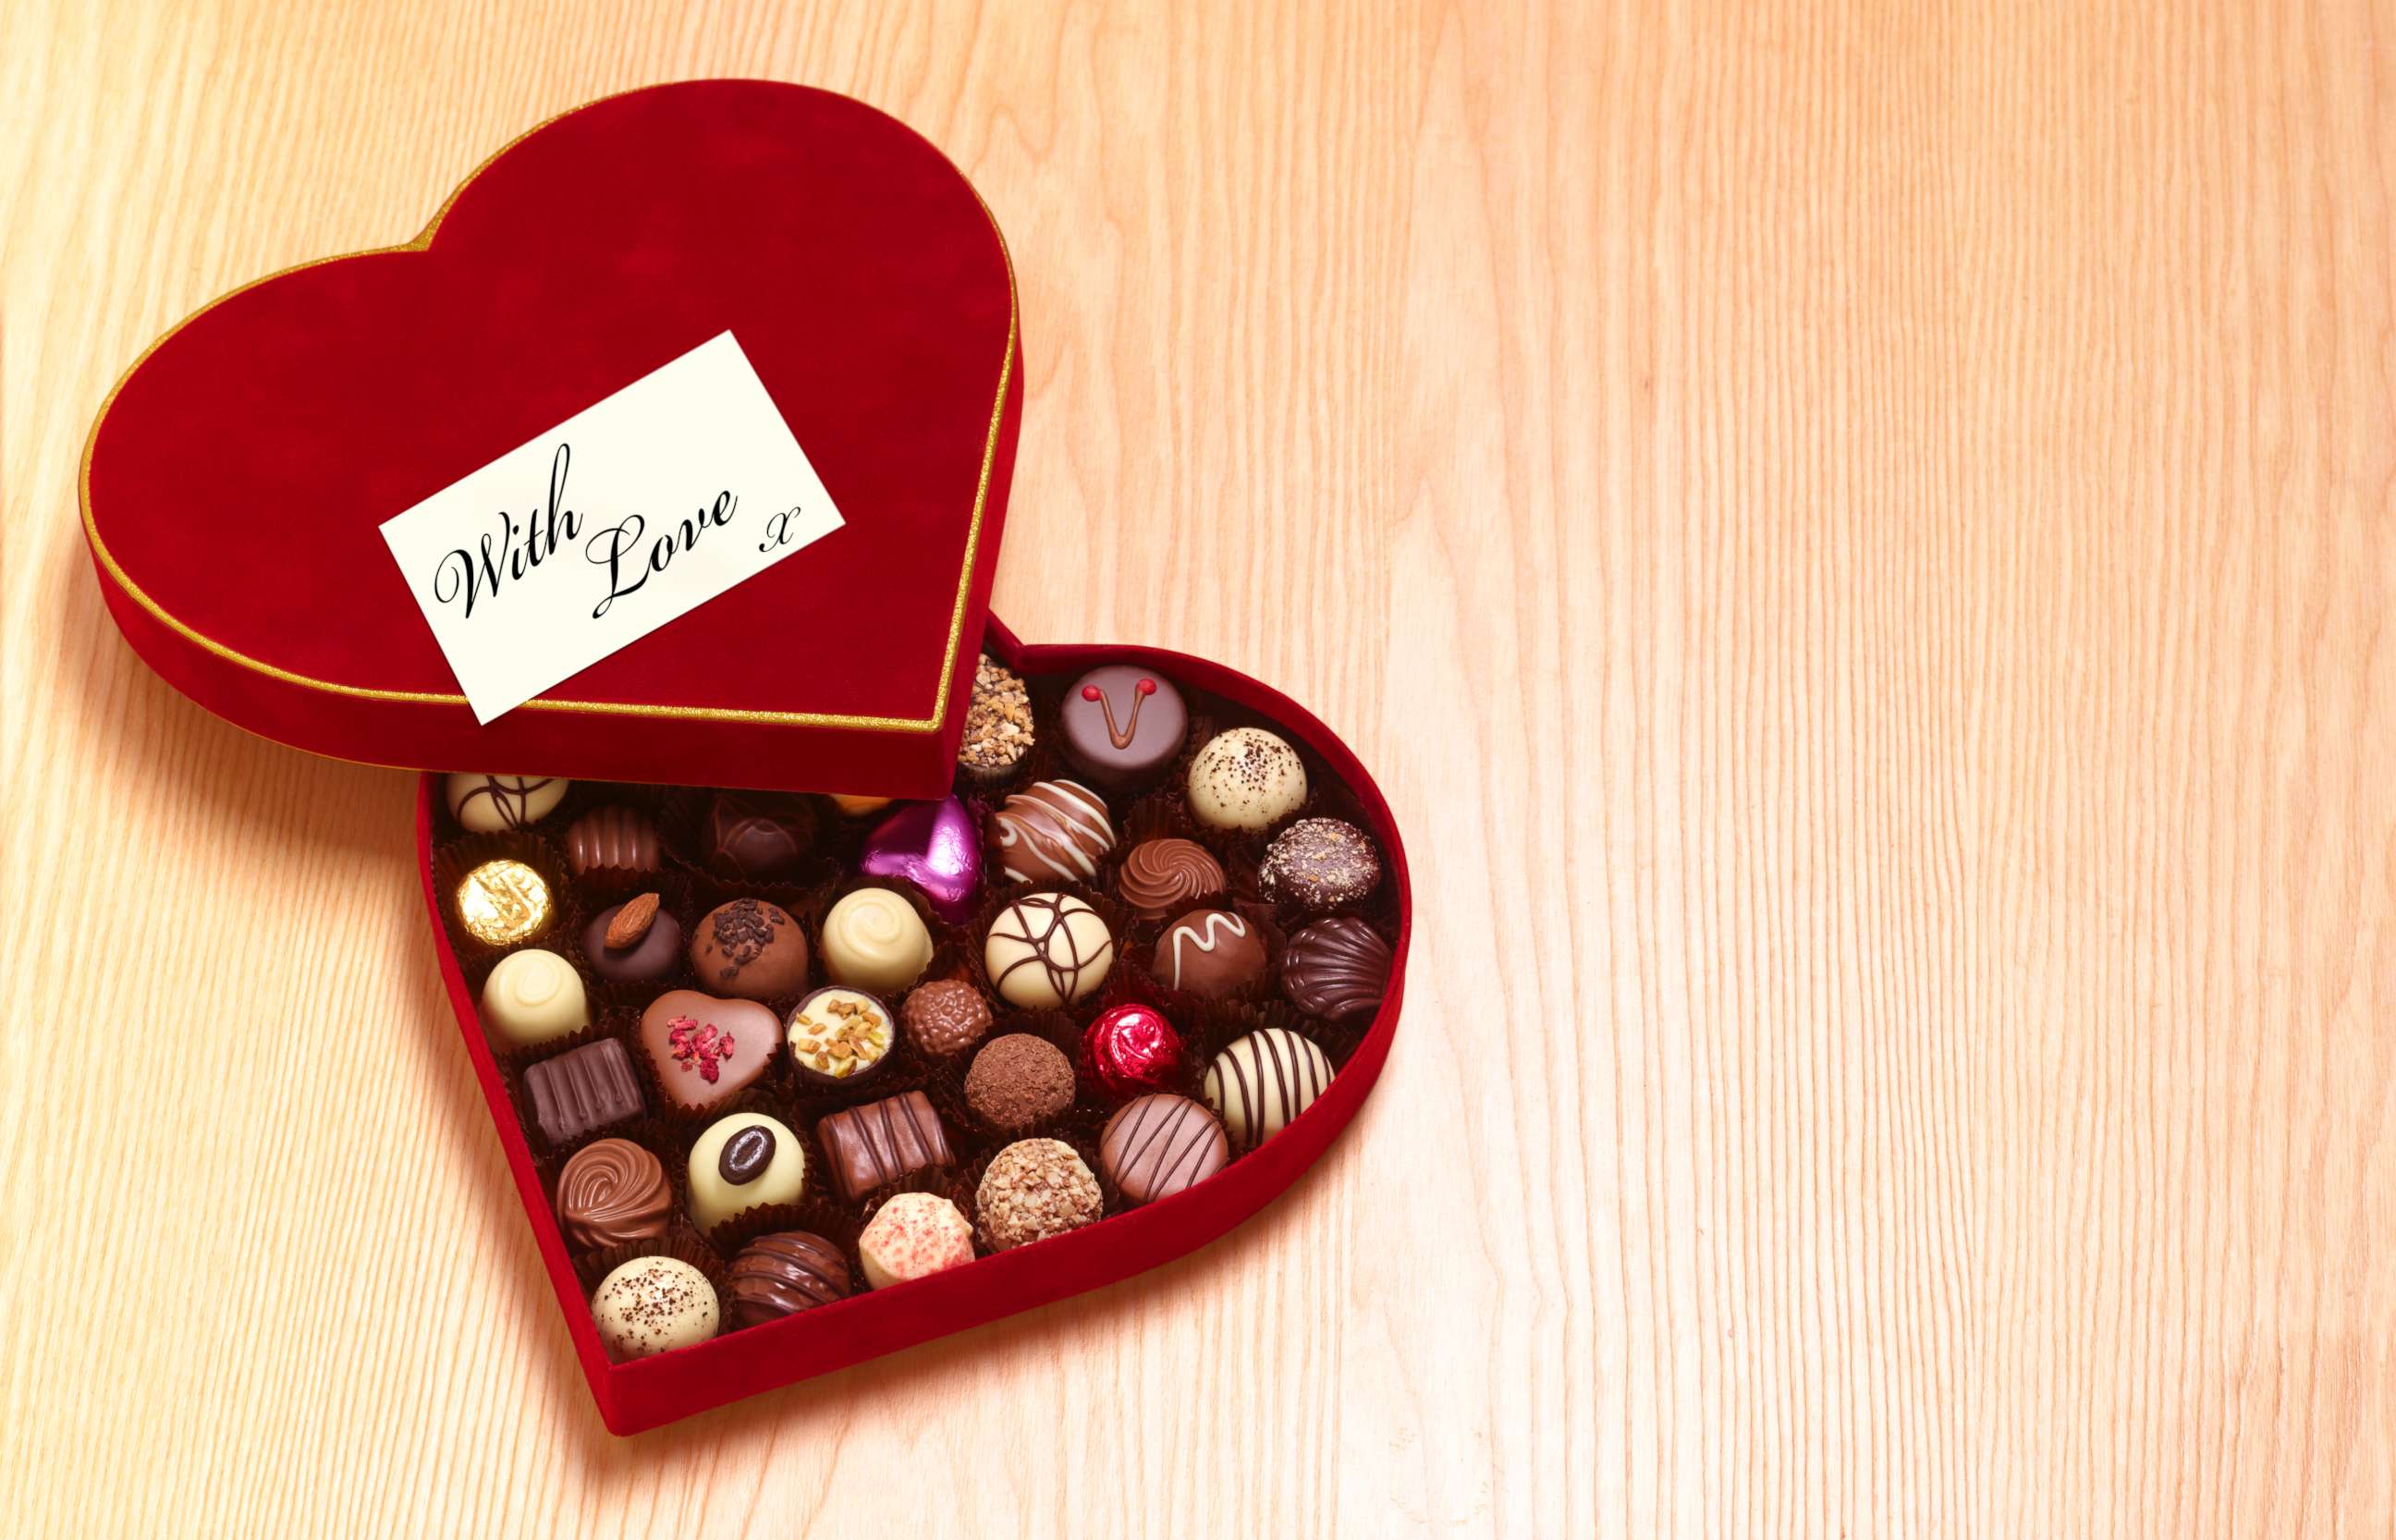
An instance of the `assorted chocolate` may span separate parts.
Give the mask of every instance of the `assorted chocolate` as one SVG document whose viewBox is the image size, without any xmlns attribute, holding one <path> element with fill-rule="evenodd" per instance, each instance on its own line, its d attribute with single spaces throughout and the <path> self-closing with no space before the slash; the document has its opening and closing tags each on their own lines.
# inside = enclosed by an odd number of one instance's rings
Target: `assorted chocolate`
<svg viewBox="0 0 2396 1540">
<path fill-rule="evenodd" d="M 1388 991 L 1393 931 L 1382 854 L 1337 785 L 1275 732 L 1215 717 L 1222 704 L 1137 663 L 1032 681 L 987 659 L 976 670 L 952 796 L 927 802 L 587 785 L 525 776 L 453 775 L 442 786 L 452 826 L 442 859 L 462 959 L 584 1278 L 602 1340 L 619 1360 L 666 1351 L 1054 1238 L 1198 1185 L 1284 1130 L 1320 1096 Z"/>
</svg>

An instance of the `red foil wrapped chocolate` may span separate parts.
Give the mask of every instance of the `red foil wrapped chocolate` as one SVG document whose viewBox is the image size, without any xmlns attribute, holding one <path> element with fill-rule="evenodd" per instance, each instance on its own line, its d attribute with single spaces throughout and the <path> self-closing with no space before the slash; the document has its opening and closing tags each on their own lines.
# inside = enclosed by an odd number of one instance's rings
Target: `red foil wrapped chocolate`
<svg viewBox="0 0 2396 1540">
<path fill-rule="evenodd" d="M 1085 1049 L 1093 1078 L 1106 1095 L 1120 1102 L 1173 1086 L 1183 1064 L 1184 1047 L 1181 1036 L 1162 1013 L 1148 1005 L 1135 1002 L 1117 1005 L 1099 1014 L 1085 1033 Z"/>
</svg>

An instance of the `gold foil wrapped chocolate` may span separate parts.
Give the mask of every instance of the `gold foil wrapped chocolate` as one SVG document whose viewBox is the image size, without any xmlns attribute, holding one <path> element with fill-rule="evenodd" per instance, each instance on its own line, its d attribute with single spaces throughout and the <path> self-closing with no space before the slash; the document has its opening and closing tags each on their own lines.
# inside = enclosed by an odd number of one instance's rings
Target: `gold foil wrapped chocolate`
<svg viewBox="0 0 2396 1540">
<path fill-rule="evenodd" d="M 532 867 L 514 859 L 497 859 L 474 867 L 460 883 L 457 896 L 458 912 L 463 927 L 480 941 L 492 946 L 507 946 L 537 935 L 547 928 L 552 914 L 552 900 L 547 883 Z"/>
</svg>

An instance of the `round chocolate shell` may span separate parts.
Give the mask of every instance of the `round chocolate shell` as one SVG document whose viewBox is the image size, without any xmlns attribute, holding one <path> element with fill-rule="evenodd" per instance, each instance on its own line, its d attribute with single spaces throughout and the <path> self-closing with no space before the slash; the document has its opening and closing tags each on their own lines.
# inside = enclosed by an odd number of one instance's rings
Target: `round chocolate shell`
<svg viewBox="0 0 2396 1540">
<path fill-rule="evenodd" d="M 902 1008 L 902 1018 L 907 1033 L 926 1056 L 949 1058 L 967 1051 L 982 1041 L 993 1024 L 989 1003 L 973 985 L 951 978 L 925 983 L 908 995 Z"/>
<path fill-rule="evenodd" d="M 1324 913 L 1364 898 L 1377 887 L 1382 877 L 1381 857 L 1370 839 L 1353 825 L 1337 818 L 1311 817 L 1297 822 L 1273 840 L 1258 871 L 1259 890 L 1269 901 L 1291 902 L 1312 913 Z"/>
<path fill-rule="evenodd" d="M 1040 781 L 1008 797 L 991 820 L 992 841 L 1002 871 L 1009 881 L 1019 883 L 1053 879 L 1089 883 L 1095 879 L 1098 861 L 1113 848 L 1115 836 L 1105 801 L 1087 788 L 1072 780 Z"/>
<path fill-rule="evenodd" d="M 1168 1197 L 1215 1174 L 1228 1163 L 1231 1152 L 1227 1133 L 1215 1116 L 1194 1100 L 1177 1095 L 1163 1093 L 1143 1096 L 1125 1105 L 1110 1119 L 1100 1137 L 1100 1160 L 1108 1178 L 1127 1203 L 1138 1205 Z"/>
<path fill-rule="evenodd" d="M 1184 904 L 1216 896 L 1225 891 L 1226 881 L 1223 868 L 1205 847 L 1190 840 L 1167 837 L 1145 841 L 1128 852 L 1116 877 L 1117 894 L 1138 919 L 1153 923 Z"/>
<path fill-rule="evenodd" d="M 756 898 L 738 898 L 718 906 L 699 922 L 690 940 L 689 959 L 701 985 L 712 990 L 753 1001 L 795 995 L 806 988 L 810 966 L 807 944 L 801 926 L 780 907 Z"/>
<path fill-rule="evenodd" d="M 1200 909 L 1183 916 L 1165 930 L 1157 942 L 1153 962 L 1156 977 L 1168 988 L 1219 1000 L 1258 983 L 1267 969 L 1267 951 L 1255 927 L 1243 916 L 1224 909 Z"/>
<path fill-rule="evenodd" d="M 1062 1051 L 1044 1038 L 1029 1033 L 1010 1033 L 992 1040 L 977 1054 L 964 1083 L 965 1097 L 975 1116 L 989 1127 L 1004 1132 L 1018 1131 L 1062 1114 L 1072 1104 L 1076 1091 L 1072 1066 Z"/>
<path fill-rule="evenodd" d="M 814 842 L 815 817 L 805 803 L 796 800 L 719 792 L 712 803 L 706 824 L 706 846 L 711 862 L 753 880 L 787 873 L 802 860 Z"/>
<path fill-rule="evenodd" d="M 1343 916 L 1308 925 L 1292 937 L 1285 953 L 1281 981 L 1282 993 L 1298 1011 L 1342 1025 L 1354 1025 L 1376 1014 L 1385 994 L 1393 956 L 1390 944 L 1364 920 Z"/>
<path fill-rule="evenodd" d="M 667 1231 L 673 1199 L 664 1166 L 655 1154 L 625 1138 L 605 1138 L 584 1147 L 567 1161 L 557 1180 L 555 1197 L 560 1228 L 570 1243 L 582 1250 L 597 1250 L 653 1240 Z"/>
</svg>

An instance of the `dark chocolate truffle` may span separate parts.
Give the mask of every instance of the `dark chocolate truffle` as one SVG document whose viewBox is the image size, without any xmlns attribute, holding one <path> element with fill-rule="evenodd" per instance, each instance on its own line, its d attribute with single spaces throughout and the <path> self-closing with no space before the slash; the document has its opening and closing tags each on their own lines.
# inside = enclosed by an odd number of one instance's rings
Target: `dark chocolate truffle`
<svg viewBox="0 0 2396 1540">
<path fill-rule="evenodd" d="M 1158 941 L 1153 962 L 1157 978 L 1168 988 L 1217 1000 L 1240 991 L 1260 981 L 1267 966 L 1267 951 L 1254 926 L 1244 917 L 1225 909 L 1202 909 L 1190 912 L 1167 928 Z"/>
<path fill-rule="evenodd" d="M 1034 727 L 1028 690 L 1022 678 L 985 657 L 978 660 L 958 750 L 958 763 L 970 780 L 985 785 L 1003 780 L 1018 766 L 1034 741 Z"/>
<path fill-rule="evenodd" d="M 992 842 L 1003 874 L 1014 883 L 1056 879 L 1087 883 L 1095 879 L 1098 861 L 1114 846 L 1115 837 L 1105 801 L 1087 788 L 1070 780 L 1041 781 L 1007 797 L 990 823 Z"/>
<path fill-rule="evenodd" d="M 1363 899 L 1378 884 L 1382 874 L 1381 859 L 1371 840 L 1353 825 L 1338 818 L 1314 817 L 1300 820 L 1278 836 L 1268 849 L 1258 870 L 1259 890 L 1268 900 L 1292 902 L 1311 912 L 1322 913 Z"/>
<path fill-rule="evenodd" d="M 792 1061 L 803 1084 L 819 1089 L 843 1087 L 866 1080 L 885 1065 L 896 1041 L 895 1025 L 887 1007 L 872 996 L 851 989 L 835 987 L 815 990 L 792 1009 L 786 1036 Z"/>
<path fill-rule="evenodd" d="M 1226 889 L 1223 868 L 1208 851 L 1192 841 L 1178 838 L 1161 838 L 1144 842 L 1129 851 L 1115 879 L 1118 895 L 1141 921 L 1155 923 L 1181 905 L 1219 895 Z"/>
<path fill-rule="evenodd" d="M 849 1293 L 849 1269 L 844 1255 L 825 1239 L 803 1230 L 764 1235 L 751 1241 L 735 1259 L 729 1269 L 726 1293 L 730 1318 L 736 1327 L 752 1326 L 844 1297 Z"/>
<path fill-rule="evenodd" d="M 659 840 L 654 823 L 643 813 L 618 805 L 606 805 L 584 814 L 567 829 L 565 843 L 569 868 L 577 878 L 600 870 L 650 872 L 660 870 Z"/>
<path fill-rule="evenodd" d="M 795 995 L 805 988 L 809 974 L 809 952 L 802 928 L 788 913 L 774 904 L 752 898 L 738 898 L 719 906 L 701 920 L 691 939 L 689 959 L 701 985 L 752 1001 Z"/>
<path fill-rule="evenodd" d="M 1125 1105 L 1110 1119 L 1101 1136 L 1100 1159 L 1108 1178 L 1127 1203 L 1137 1205 L 1172 1195 L 1221 1170 L 1230 1159 L 1229 1138 L 1218 1121 L 1205 1108 L 1186 1096 L 1163 1093 L 1143 1096 Z"/>
<path fill-rule="evenodd" d="M 1298 1011 L 1346 1026 L 1366 1019 L 1378 1010 L 1385 992 L 1393 956 L 1389 943 L 1364 920 L 1343 916 L 1310 924 L 1292 937 L 1285 953 L 1281 983 L 1284 995 Z"/>
<path fill-rule="evenodd" d="M 926 1055 L 942 1059 L 963 1053 L 981 1042 L 992 1024 L 992 1011 L 979 990 L 965 981 L 951 979 L 925 983 L 908 995 L 901 1011 L 906 1032 Z"/>
<path fill-rule="evenodd" d="M 814 838 L 814 816 L 805 802 L 719 792 L 711 805 L 706 827 L 706 840 L 711 862 L 752 879 L 786 873 L 803 859 Z"/>
<path fill-rule="evenodd" d="M 1007 1250 L 1092 1224 L 1103 1215 L 1102 1199 L 1097 1180 L 1072 1147 L 1056 1139 L 1037 1138 L 1011 1143 L 992 1160 L 978 1186 L 976 1202 L 982 1229 L 993 1250 Z"/>
<path fill-rule="evenodd" d="M 623 1138 L 606 1138 L 584 1147 L 567 1161 L 556 1182 L 556 1206 L 562 1231 L 572 1245 L 584 1250 L 597 1250 L 652 1240 L 666 1233 L 673 1200 L 662 1162 L 648 1150 Z"/>
<path fill-rule="evenodd" d="M 920 1090 L 831 1114 L 818 1123 L 817 1133 L 844 1194 L 853 1201 L 871 1190 L 917 1171 L 953 1164 L 954 1157 L 944 1128 L 928 1098 Z"/>
<path fill-rule="evenodd" d="M 634 1117 L 643 1110 L 643 1101 L 630 1059 L 621 1042 L 609 1037 L 530 1066 L 524 1071 L 524 1087 L 539 1131 L 552 1147 L 567 1143 L 589 1133 Z"/>
<path fill-rule="evenodd" d="M 1188 732 L 1188 715 L 1182 697 L 1173 683 L 1151 670 L 1114 664 L 1084 675 L 1067 689 L 1059 718 L 1067 758 L 1083 772 L 1107 788 L 1122 788 L 1160 775 L 1180 750 Z"/>
<path fill-rule="evenodd" d="M 684 933 L 672 914 L 660 909 L 656 894 L 646 894 L 599 911 L 586 926 L 583 935 L 584 957 L 594 973 L 612 982 L 639 982 L 661 978 L 672 969 L 683 951 Z"/>
<path fill-rule="evenodd" d="M 978 1053 L 965 1081 L 965 1097 L 975 1116 L 991 1128 L 1011 1133 L 1062 1114 L 1073 1101 L 1075 1083 L 1071 1061 L 1053 1042 L 1031 1033 L 1010 1033 L 992 1040 Z"/>
<path fill-rule="evenodd" d="M 693 989 L 668 990 L 644 1009 L 639 1030 L 640 1043 L 664 1095 L 685 1111 L 704 1111 L 735 1095 L 757 1080 L 771 1063 L 783 1026 L 774 1012 L 751 1001 L 718 999 Z"/>
</svg>

